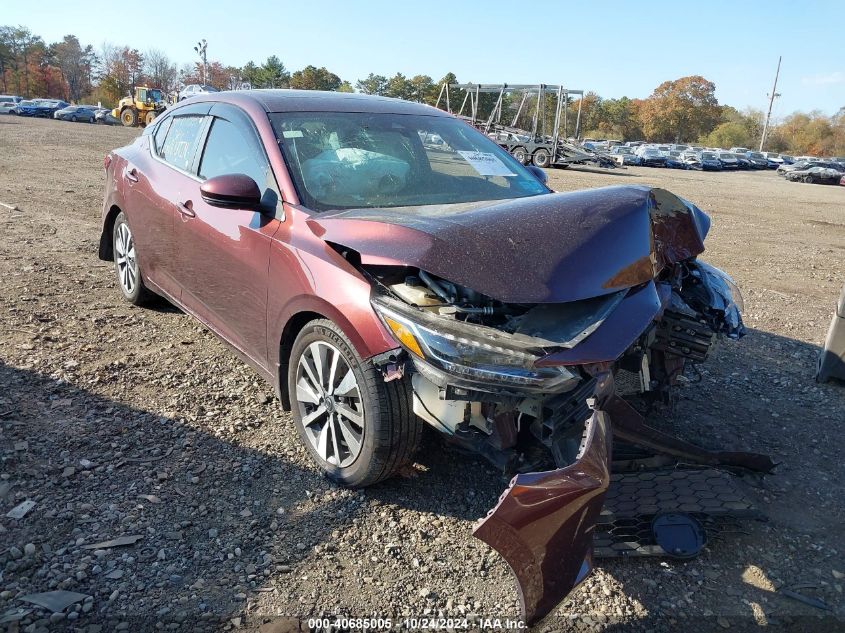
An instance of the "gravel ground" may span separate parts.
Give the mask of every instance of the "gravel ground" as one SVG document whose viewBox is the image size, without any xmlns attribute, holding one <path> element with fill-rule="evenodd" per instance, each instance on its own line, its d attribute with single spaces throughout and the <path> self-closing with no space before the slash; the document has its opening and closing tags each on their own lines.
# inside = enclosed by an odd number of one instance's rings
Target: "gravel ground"
<svg viewBox="0 0 845 633">
<path fill-rule="evenodd" d="M 490 548 L 471 537 L 471 525 L 493 506 L 506 482 L 483 463 L 445 448 L 432 436 L 402 476 L 364 492 L 338 488 L 319 475 L 299 443 L 290 416 L 281 411 L 270 388 L 197 323 L 174 308 L 138 309 L 121 302 L 110 266 L 96 259 L 105 152 L 132 140 L 136 130 L 6 117 L 0 120 L 0 201 L 17 207 L 0 209 L 0 614 L 27 605 L 20 596 L 63 588 L 87 596 L 57 615 L 39 607 L 7 628 L 29 632 L 52 630 L 297 630 L 296 619 L 324 615 L 403 617 L 430 615 L 519 618 L 518 599 L 508 567 Z M 713 216 L 706 259 L 731 273 L 745 292 L 748 338 L 721 346 L 704 368 L 700 382 L 685 387 L 671 423 L 702 444 L 770 452 L 780 464 L 775 475 L 747 483 L 770 521 L 744 523 L 742 532 L 721 537 L 694 560 L 608 560 L 539 630 L 670 630 L 694 624 L 696 631 L 767 625 L 807 630 L 834 630 L 845 615 L 845 482 L 840 438 L 845 420 L 845 388 L 813 382 L 815 359 L 845 277 L 845 188 L 787 183 L 770 172 L 716 174 L 633 168 L 608 172 L 551 170 L 550 185 L 561 190 L 617 184 L 654 184 L 692 200 Z M 27 498 L 36 504 L 21 520 L 4 516 Z M 133 545 L 109 547 L 97 543 L 124 536 L 139 537 Z M 828 606 L 828 611 L 786 596 L 785 588 Z"/>
</svg>

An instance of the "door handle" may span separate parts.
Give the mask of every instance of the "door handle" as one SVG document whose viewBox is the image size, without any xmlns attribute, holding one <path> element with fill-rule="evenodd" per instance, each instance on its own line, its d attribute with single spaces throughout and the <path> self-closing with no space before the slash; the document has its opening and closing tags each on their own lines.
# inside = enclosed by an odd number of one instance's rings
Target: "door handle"
<svg viewBox="0 0 845 633">
<path fill-rule="evenodd" d="M 196 214 L 192 207 L 192 200 L 187 200 L 186 202 L 177 204 L 177 207 L 180 213 L 183 216 L 187 218 L 192 218 L 196 216 Z"/>
<path fill-rule="evenodd" d="M 137 174 L 137 169 L 133 168 L 125 172 L 125 178 L 129 181 L 135 183 L 139 181 Z"/>
</svg>

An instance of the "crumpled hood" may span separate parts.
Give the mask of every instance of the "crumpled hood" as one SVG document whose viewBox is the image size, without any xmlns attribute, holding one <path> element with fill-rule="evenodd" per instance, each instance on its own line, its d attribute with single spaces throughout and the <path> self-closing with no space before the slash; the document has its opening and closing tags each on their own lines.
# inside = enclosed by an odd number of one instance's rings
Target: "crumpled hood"
<svg viewBox="0 0 845 633">
<path fill-rule="evenodd" d="M 538 303 L 574 301 L 602 295 L 650 281 L 665 265 L 700 254 L 710 219 L 695 206 L 662 189 L 639 186 L 618 186 L 566 193 L 556 193 L 518 199 L 461 204 L 349 210 L 317 214 L 308 222 L 315 234 L 326 240 L 358 251 L 364 264 L 410 265 L 505 302 Z"/>
</svg>

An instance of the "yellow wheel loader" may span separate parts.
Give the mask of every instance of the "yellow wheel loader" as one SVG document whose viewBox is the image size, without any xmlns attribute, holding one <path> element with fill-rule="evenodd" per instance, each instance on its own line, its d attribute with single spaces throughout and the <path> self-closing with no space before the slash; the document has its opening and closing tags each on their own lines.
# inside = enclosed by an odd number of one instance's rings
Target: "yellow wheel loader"
<svg viewBox="0 0 845 633">
<path fill-rule="evenodd" d="M 152 89 L 144 86 L 134 88 L 134 96 L 130 95 L 120 100 L 117 107 L 112 112 L 113 117 L 120 119 L 121 123 L 126 127 L 145 126 L 151 124 L 160 113 L 164 111 L 167 105 L 159 89 Z"/>
</svg>

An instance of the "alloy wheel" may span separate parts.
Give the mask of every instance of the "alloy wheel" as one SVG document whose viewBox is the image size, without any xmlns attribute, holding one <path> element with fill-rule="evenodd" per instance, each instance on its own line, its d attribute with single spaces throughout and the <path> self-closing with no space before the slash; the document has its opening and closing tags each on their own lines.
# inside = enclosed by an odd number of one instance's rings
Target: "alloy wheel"
<svg viewBox="0 0 845 633">
<path fill-rule="evenodd" d="M 296 398 L 305 434 L 311 446 L 324 461 L 336 467 L 343 468 L 353 463 L 361 452 L 364 436 L 364 414 L 358 382 L 352 369 L 338 348 L 326 341 L 317 341 L 309 345 L 300 356 L 296 372 Z"/>
<path fill-rule="evenodd" d="M 115 260 L 117 264 L 118 276 L 121 286 L 125 294 L 131 295 L 134 291 L 138 281 L 138 267 L 136 259 L 134 241 L 130 230 L 127 224 L 123 223 L 118 226 L 117 236 L 115 242 Z"/>
</svg>

